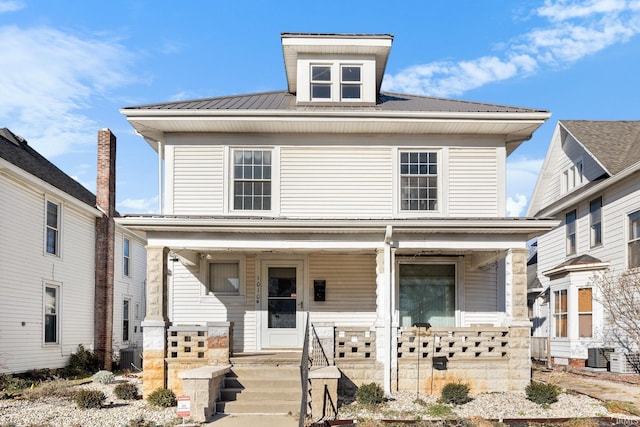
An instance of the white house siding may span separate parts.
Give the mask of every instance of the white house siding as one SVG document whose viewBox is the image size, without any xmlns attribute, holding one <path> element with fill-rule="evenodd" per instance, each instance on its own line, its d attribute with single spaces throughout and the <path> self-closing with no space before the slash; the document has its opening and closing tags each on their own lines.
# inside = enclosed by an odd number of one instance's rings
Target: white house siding
<svg viewBox="0 0 640 427">
<path fill-rule="evenodd" d="M 472 216 L 477 217 L 494 217 L 500 215 L 498 204 L 498 165 L 497 150 L 492 147 L 476 147 L 472 148 L 450 148 L 448 173 L 449 177 L 449 214 L 454 217 Z"/>
<path fill-rule="evenodd" d="M 282 147 L 280 155 L 280 198 L 281 212 L 283 216 L 327 218 L 332 216 L 345 217 L 360 217 L 364 215 L 368 217 L 390 216 L 392 212 L 392 183 L 393 179 L 392 164 L 392 150 L 387 147 Z"/>
<path fill-rule="evenodd" d="M 142 348 L 142 340 L 141 323 L 144 318 L 146 305 L 145 298 L 146 258 L 145 241 L 138 235 L 126 231 L 116 226 L 115 241 L 114 270 L 114 284 L 113 341 L 114 355 L 118 354 L 119 349 L 123 348 L 134 347 Z M 123 342 L 123 300 L 127 298 L 130 302 L 129 321 L 129 342 Z M 129 276 L 125 276 L 123 270 L 123 236 L 130 240 L 130 257 Z"/>
<path fill-rule="evenodd" d="M 464 282 L 463 293 L 464 291 L 463 326 L 470 326 L 476 324 L 485 324 L 498 325 L 498 312 L 504 311 L 504 308 L 498 307 L 498 292 L 505 292 L 498 285 L 497 267 L 491 266 L 482 269 L 472 268 L 468 265 L 466 265 L 463 278 Z"/>
<path fill-rule="evenodd" d="M 310 319 L 314 322 L 333 322 L 338 326 L 373 326 L 376 319 L 376 254 L 311 254 L 309 258 L 309 280 L 308 287 Z M 326 301 L 313 301 L 313 280 L 326 280 Z"/>
<path fill-rule="evenodd" d="M 172 202 L 167 213 L 180 214 L 192 214 L 215 215 L 223 213 L 224 182 L 223 175 L 223 164 L 224 152 L 223 147 L 214 145 L 188 145 L 187 144 L 166 147 L 173 153 L 173 164 L 168 163 L 167 177 L 168 185 L 167 192 L 172 195 Z"/>
<path fill-rule="evenodd" d="M 93 344 L 94 247 L 95 236 L 94 217 L 74 209 L 69 203 L 62 203 L 61 258 L 44 255 L 44 239 L 45 195 L 40 191 L 0 174 L 0 242 L 0 255 L 4 261 L 0 266 L 0 372 L 18 372 L 32 369 L 65 367 L 71 353 L 76 351 L 79 343 L 91 349 Z M 48 281 L 59 286 L 61 290 L 59 345 L 44 345 L 43 319 L 43 304 L 44 284 Z"/>
</svg>

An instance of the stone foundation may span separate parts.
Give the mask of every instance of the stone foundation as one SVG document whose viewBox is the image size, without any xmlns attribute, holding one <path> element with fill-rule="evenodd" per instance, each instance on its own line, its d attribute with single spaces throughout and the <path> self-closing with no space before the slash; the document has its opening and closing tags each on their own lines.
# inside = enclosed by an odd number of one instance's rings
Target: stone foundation
<svg viewBox="0 0 640 427">
<path fill-rule="evenodd" d="M 215 404 L 219 397 L 220 391 L 222 387 L 224 377 L 229 370 L 231 366 L 217 367 L 208 366 L 195 369 L 183 371 L 179 373 L 179 380 L 184 386 L 183 391 L 179 394 L 174 390 L 177 395 L 185 395 L 190 397 L 190 409 L 191 417 L 194 421 L 201 422 L 207 421 L 215 415 Z"/>
</svg>

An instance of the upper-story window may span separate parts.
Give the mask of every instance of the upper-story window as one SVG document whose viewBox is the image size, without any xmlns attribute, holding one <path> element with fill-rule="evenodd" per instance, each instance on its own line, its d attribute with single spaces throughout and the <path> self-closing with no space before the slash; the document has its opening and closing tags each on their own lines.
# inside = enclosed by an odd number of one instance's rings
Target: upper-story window
<svg viewBox="0 0 640 427">
<path fill-rule="evenodd" d="M 566 255 L 574 255 L 576 252 L 576 210 L 566 213 Z"/>
<path fill-rule="evenodd" d="M 311 100 L 333 102 L 344 100 L 349 101 L 355 101 L 362 100 L 362 87 L 363 81 L 361 65 L 347 64 L 318 64 L 316 65 L 311 65 L 310 88 Z"/>
<path fill-rule="evenodd" d="M 572 190 L 583 183 L 584 179 L 583 168 L 583 163 L 581 159 L 574 164 L 565 170 L 562 175 L 562 192 L 564 193 L 568 192 Z"/>
<path fill-rule="evenodd" d="M 400 207 L 402 211 L 434 211 L 438 209 L 438 159 L 437 152 L 419 151 L 408 151 L 400 153 L 400 180 L 401 194 Z"/>
<path fill-rule="evenodd" d="M 272 152 L 269 150 L 236 149 L 233 153 L 233 210 L 271 210 L 272 190 Z"/>
<path fill-rule="evenodd" d="M 59 255 L 60 245 L 60 205 L 51 201 L 47 200 L 46 205 L 45 245 L 46 253 L 54 255 Z"/>
<path fill-rule="evenodd" d="M 331 65 L 315 65 L 311 67 L 311 95 L 312 99 L 331 100 Z"/>
<path fill-rule="evenodd" d="M 590 218 L 590 246 L 593 247 L 598 246 L 602 244 L 602 197 L 598 197 L 598 198 L 591 201 L 589 206 L 590 212 L 589 216 Z"/>
<path fill-rule="evenodd" d="M 628 217 L 629 236 L 628 241 L 628 268 L 635 268 L 640 267 L 640 210 L 630 213 Z"/>
<path fill-rule="evenodd" d="M 130 276 L 130 240 L 124 236 L 123 241 L 123 275 L 126 276 Z"/>
</svg>

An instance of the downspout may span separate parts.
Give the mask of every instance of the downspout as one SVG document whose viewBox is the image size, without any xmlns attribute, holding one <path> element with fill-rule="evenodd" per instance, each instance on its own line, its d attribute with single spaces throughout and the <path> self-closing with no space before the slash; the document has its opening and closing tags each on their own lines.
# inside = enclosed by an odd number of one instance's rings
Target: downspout
<svg viewBox="0 0 640 427">
<path fill-rule="evenodd" d="M 162 175 L 163 177 L 162 168 L 163 151 L 164 149 L 162 142 L 159 140 L 157 141 L 158 145 L 158 204 L 159 202 L 158 210 L 160 215 L 164 215 L 163 208 L 163 197 L 164 193 L 163 188 L 163 182 Z"/>
<path fill-rule="evenodd" d="M 393 315 L 392 282 L 392 264 L 391 249 L 393 230 L 392 225 L 387 225 L 385 233 L 384 248 L 385 282 L 385 298 L 388 304 L 387 320 L 385 318 L 387 329 L 387 350 L 384 356 L 384 390 L 386 395 L 391 395 L 392 362 L 393 358 L 392 353 L 395 347 L 392 342 L 393 336 L 393 326 L 392 328 Z"/>
</svg>

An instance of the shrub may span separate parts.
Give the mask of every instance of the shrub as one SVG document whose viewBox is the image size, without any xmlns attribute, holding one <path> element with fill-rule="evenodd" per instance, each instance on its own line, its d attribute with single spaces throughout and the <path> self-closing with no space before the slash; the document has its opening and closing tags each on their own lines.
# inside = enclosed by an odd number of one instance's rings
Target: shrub
<svg viewBox="0 0 640 427">
<path fill-rule="evenodd" d="M 27 389 L 33 385 L 33 382 L 27 380 L 22 378 L 15 377 L 11 375 L 0 375 L 0 399 L 6 399 L 15 397 L 21 394 L 23 390 Z"/>
<path fill-rule="evenodd" d="M 176 406 L 177 402 L 176 397 L 172 390 L 160 388 L 152 392 L 147 398 L 148 403 L 152 405 L 166 408 Z"/>
<path fill-rule="evenodd" d="M 93 408 L 101 408 L 104 401 L 105 401 L 106 397 L 104 393 L 100 391 L 96 390 L 85 390 L 87 389 L 78 391 L 76 398 L 76 404 L 78 408 L 86 409 Z"/>
<path fill-rule="evenodd" d="M 152 421 L 147 421 L 142 417 L 138 417 L 140 418 L 132 419 L 130 420 L 126 427 L 157 427 L 156 423 Z"/>
<path fill-rule="evenodd" d="M 450 406 L 439 403 L 431 404 L 427 409 L 427 414 L 431 417 L 443 418 L 453 415 L 453 411 Z"/>
<path fill-rule="evenodd" d="M 138 390 L 136 385 L 130 382 L 126 382 L 118 384 L 115 388 L 114 392 L 117 398 L 124 400 L 136 400 L 138 397 Z"/>
<path fill-rule="evenodd" d="M 384 397 L 384 392 L 382 388 L 376 383 L 368 383 L 370 384 L 365 384 L 359 387 L 356 392 L 356 399 L 358 403 L 368 405 L 374 405 L 378 404 L 382 402 Z"/>
<path fill-rule="evenodd" d="M 115 381 L 115 376 L 112 372 L 101 370 L 92 376 L 92 380 L 95 382 L 102 384 L 113 384 Z"/>
<path fill-rule="evenodd" d="M 73 353 L 70 357 L 69 364 L 61 372 L 63 376 L 68 377 L 88 376 L 97 372 L 100 368 L 100 360 L 94 353 L 86 349 L 81 345 L 79 345 L 76 353 Z"/>
<path fill-rule="evenodd" d="M 35 400 L 47 397 L 51 397 L 67 399 L 73 399 L 78 394 L 74 386 L 76 383 L 68 380 L 57 380 L 53 381 L 45 382 L 24 392 L 23 397 L 28 400 Z"/>
<path fill-rule="evenodd" d="M 525 389 L 527 399 L 535 403 L 542 405 L 547 405 L 556 402 L 561 391 L 559 387 L 553 384 L 544 383 L 540 382 L 532 381 Z"/>
<path fill-rule="evenodd" d="M 461 405 L 469 401 L 469 387 L 467 384 L 459 383 L 447 383 L 442 390 L 440 401 L 442 403 L 448 404 Z"/>
</svg>

